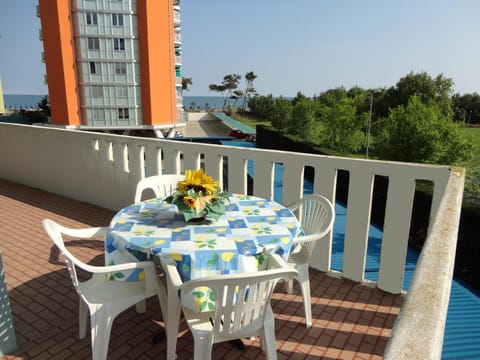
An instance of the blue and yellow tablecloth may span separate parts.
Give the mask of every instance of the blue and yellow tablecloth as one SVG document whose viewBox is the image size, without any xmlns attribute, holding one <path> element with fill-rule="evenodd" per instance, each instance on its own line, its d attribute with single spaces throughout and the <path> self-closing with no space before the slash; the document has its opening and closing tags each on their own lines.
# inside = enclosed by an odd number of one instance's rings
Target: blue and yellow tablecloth
<svg viewBox="0 0 480 360">
<path fill-rule="evenodd" d="M 175 260 L 180 274 L 184 281 L 198 277 L 247 271 L 256 271 L 266 252 L 274 251 L 287 257 L 291 249 L 294 238 L 302 232 L 301 225 L 290 210 L 275 202 L 248 195 L 230 194 L 225 214 L 214 223 L 206 224 L 191 224 L 184 221 L 183 215 L 178 213 L 176 206 L 167 203 L 160 199 L 152 199 L 126 207 L 116 214 L 111 223 L 110 230 L 105 243 L 106 251 L 105 260 L 107 265 L 111 265 L 134 261 L 142 261 L 152 255 L 164 254 Z M 112 280 L 135 281 L 143 277 L 143 273 L 137 270 L 127 273 L 118 273 L 111 276 Z"/>
</svg>

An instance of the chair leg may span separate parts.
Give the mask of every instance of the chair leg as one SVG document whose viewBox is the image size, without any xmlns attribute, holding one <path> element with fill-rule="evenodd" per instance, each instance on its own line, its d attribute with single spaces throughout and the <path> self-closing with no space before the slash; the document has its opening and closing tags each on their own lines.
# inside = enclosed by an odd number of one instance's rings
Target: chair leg
<svg viewBox="0 0 480 360">
<path fill-rule="evenodd" d="M 136 311 L 138 314 L 142 314 L 145 313 L 146 309 L 146 299 L 142 300 L 135 305 L 136 307 Z"/>
<path fill-rule="evenodd" d="M 110 334 L 112 325 L 114 318 L 113 314 L 109 314 L 108 308 L 103 305 L 99 306 L 99 307 L 91 309 L 91 331 L 92 353 L 92 360 L 106 360 L 108 351 Z"/>
<path fill-rule="evenodd" d="M 161 281 L 159 281 L 159 285 L 158 287 L 157 294 L 160 305 L 162 316 L 165 326 L 166 327 L 167 320 L 168 316 L 168 298 L 165 286 L 164 285 Z"/>
<path fill-rule="evenodd" d="M 88 306 L 82 299 L 83 298 L 79 298 L 79 338 L 81 339 L 85 338 L 86 334 L 86 330 L 88 318 L 89 313 Z"/>
<path fill-rule="evenodd" d="M 275 332 L 274 317 L 273 312 L 270 305 L 266 310 L 266 311 L 263 329 L 260 341 L 262 350 L 265 351 L 266 356 L 267 360 L 277 360 L 276 344 L 275 337 Z"/>
<path fill-rule="evenodd" d="M 166 320 L 167 354 L 167 360 L 173 360 L 177 358 L 176 353 L 177 338 L 179 329 L 179 325 L 181 313 L 181 306 L 176 290 L 172 287 L 168 287 L 167 307 L 168 311 Z"/>
<path fill-rule="evenodd" d="M 293 292 L 293 280 L 288 280 L 290 281 L 285 281 L 286 292 L 289 294 L 292 294 Z"/>
<path fill-rule="evenodd" d="M 203 333 L 200 335 L 194 331 L 192 332 L 194 339 L 194 360 L 211 360 L 213 342 L 213 338 L 211 333 Z"/>
<path fill-rule="evenodd" d="M 301 290 L 303 299 L 305 316 L 306 322 L 306 327 L 308 328 L 312 326 L 312 318 L 311 303 L 310 284 L 309 277 L 308 266 L 302 266 L 297 268 L 298 274 L 296 278 L 300 285 Z"/>
</svg>

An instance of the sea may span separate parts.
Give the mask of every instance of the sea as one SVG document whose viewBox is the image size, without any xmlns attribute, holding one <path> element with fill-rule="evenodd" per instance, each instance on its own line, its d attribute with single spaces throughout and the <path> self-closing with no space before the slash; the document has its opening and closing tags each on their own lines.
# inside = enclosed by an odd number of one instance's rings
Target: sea
<svg viewBox="0 0 480 360">
<path fill-rule="evenodd" d="M 38 103 L 47 95 L 16 95 L 4 94 L 4 100 L 5 108 L 10 110 L 27 109 L 38 109 Z"/>
<path fill-rule="evenodd" d="M 184 96 L 183 100 L 184 108 L 187 110 L 212 110 L 216 109 L 220 110 L 223 108 L 224 98 L 216 96 Z M 38 104 L 46 95 L 20 95 L 4 94 L 4 98 L 5 108 L 10 110 L 23 109 L 38 109 Z M 235 103 L 231 102 L 232 106 L 240 107 L 243 101 L 239 100 Z"/>
</svg>

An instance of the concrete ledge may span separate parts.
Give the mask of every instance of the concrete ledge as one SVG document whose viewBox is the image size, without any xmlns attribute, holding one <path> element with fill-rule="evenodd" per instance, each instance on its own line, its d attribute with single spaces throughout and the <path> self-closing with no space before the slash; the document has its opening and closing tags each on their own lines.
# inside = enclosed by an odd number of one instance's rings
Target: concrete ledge
<svg viewBox="0 0 480 360">
<path fill-rule="evenodd" d="M 464 183 L 465 169 L 456 168 L 451 171 L 445 195 L 440 204 L 438 212 L 433 225 L 422 250 L 410 287 L 408 295 L 392 330 L 392 336 L 389 341 L 383 358 L 389 360 L 412 359 L 432 360 L 441 358 L 443 340 L 452 280 L 460 215 Z"/>
</svg>

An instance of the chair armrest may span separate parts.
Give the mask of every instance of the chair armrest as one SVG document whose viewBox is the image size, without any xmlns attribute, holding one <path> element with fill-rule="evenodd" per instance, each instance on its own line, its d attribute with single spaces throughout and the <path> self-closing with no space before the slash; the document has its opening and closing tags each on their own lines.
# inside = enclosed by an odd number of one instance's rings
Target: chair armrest
<svg viewBox="0 0 480 360">
<path fill-rule="evenodd" d="M 144 261 L 142 262 L 133 262 L 122 264 L 107 266 L 95 266 L 82 263 L 77 263 L 75 264 L 84 270 L 93 273 L 99 273 L 97 274 L 105 273 L 109 273 L 127 270 L 140 269 L 154 268 L 153 262 L 149 261 Z"/>
<path fill-rule="evenodd" d="M 293 241 L 293 247 L 294 247 L 299 244 L 310 242 L 314 241 L 319 240 L 329 233 L 331 230 L 331 228 L 329 228 L 323 231 L 323 232 L 306 235 L 297 236 Z"/>
<path fill-rule="evenodd" d="M 176 266 L 176 262 L 172 259 L 164 256 L 160 254 L 159 256 L 162 267 L 166 276 L 166 281 L 169 282 L 174 289 L 179 290 L 179 289 L 183 283 L 183 282 L 178 271 Z"/>
</svg>

